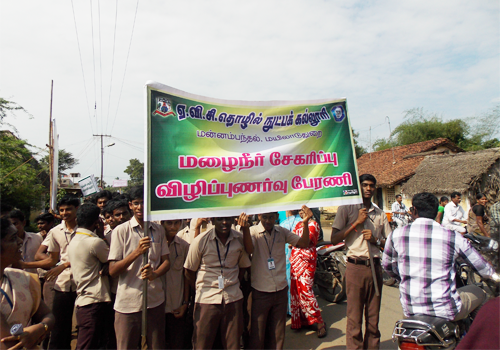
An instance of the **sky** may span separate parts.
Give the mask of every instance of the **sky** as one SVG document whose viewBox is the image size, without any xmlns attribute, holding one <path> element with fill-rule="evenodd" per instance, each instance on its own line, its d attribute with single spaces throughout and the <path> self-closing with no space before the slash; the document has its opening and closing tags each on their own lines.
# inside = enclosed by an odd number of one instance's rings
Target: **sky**
<svg viewBox="0 0 500 350">
<path fill-rule="evenodd" d="M 144 161 L 144 83 L 152 80 L 195 94 L 223 99 L 258 101 L 347 98 L 350 121 L 363 146 L 369 147 L 371 125 L 371 140 L 389 136 L 388 116 L 392 130 L 404 120 L 404 111 L 416 107 L 440 114 L 445 119 L 472 118 L 500 104 L 500 1 L 318 1 L 221 1 L 73 0 L 49 1 L 1 0 L 0 5 L 0 96 L 24 107 L 32 117 L 22 112 L 7 116 L 5 121 L 16 127 L 18 136 L 33 145 L 40 156 L 47 154 L 49 127 L 51 80 L 54 84 L 52 115 L 57 125 L 60 147 L 72 153 L 80 162 L 71 172 L 100 176 L 100 138 L 94 134 L 112 135 L 104 138 L 104 151 L 104 180 L 109 183 L 115 178 L 128 179 L 124 171 L 132 157 Z"/>
</svg>

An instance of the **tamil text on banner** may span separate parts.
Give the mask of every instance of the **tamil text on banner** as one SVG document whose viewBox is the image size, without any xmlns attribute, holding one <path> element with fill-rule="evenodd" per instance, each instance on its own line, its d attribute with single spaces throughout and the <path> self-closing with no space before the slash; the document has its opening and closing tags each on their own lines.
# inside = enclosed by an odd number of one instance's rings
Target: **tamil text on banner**
<svg viewBox="0 0 500 350">
<path fill-rule="evenodd" d="M 93 174 L 90 175 L 85 177 L 84 177 L 78 181 L 79 184 L 82 191 L 83 196 L 88 196 L 96 193 L 100 191 L 99 186 L 98 188 L 97 183 Z"/>
<path fill-rule="evenodd" d="M 353 143 L 345 98 L 304 101 L 278 101 L 256 102 L 223 100 L 194 95 L 158 83 L 150 82 L 146 84 L 146 115 L 145 208 L 148 220 L 154 220 L 199 217 L 234 216 L 244 211 L 249 214 L 283 210 L 298 209 L 303 204 L 313 207 L 360 203 L 361 199 Z"/>
</svg>

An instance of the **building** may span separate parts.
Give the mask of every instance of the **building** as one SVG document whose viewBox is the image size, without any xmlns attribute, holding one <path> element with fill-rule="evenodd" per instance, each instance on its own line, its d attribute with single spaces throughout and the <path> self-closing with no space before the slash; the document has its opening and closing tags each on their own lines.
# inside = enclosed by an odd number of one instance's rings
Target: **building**
<svg viewBox="0 0 500 350">
<path fill-rule="evenodd" d="M 409 207 L 411 206 L 411 197 L 402 192 L 401 187 L 404 183 L 411 179 L 419 166 L 426 156 L 432 155 L 455 154 L 464 151 L 449 140 L 444 138 L 436 139 L 403 146 L 400 146 L 385 150 L 364 154 L 357 160 L 359 175 L 367 173 L 374 175 L 377 180 L 377 193 L 373 200 L 378 206 L 386 212 L 390 212 L 392 203 L 394 203 L 396 194 L 402 194 L 404 203 Z"/>
<path fill-rule="evenodd" d="M 434 194 L 438 197 L 445 196 L 449 197 L 452 192 L 456 191 L 462 193 L 462 201 L 461 206 L 468 212 L 471 206 L 475 204 L 475 197 L 478 192 L 484 193 L 489 200 L 489 206 L 500 200 L 500 148 L 494 148 L 485 150 L 454 154 L 429 156 L 425 158 L 416 169 L 415 175 L 402 186 L 403 193 L 410 198 L 415 194 L 421 192 L 429 192 Z"/>
</svg>

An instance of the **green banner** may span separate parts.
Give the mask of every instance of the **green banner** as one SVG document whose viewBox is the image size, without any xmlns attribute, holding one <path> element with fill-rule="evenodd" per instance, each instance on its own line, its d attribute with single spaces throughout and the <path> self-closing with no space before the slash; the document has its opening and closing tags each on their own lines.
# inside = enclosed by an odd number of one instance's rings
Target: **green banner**
<svg viewBox="0 0 500 350">
<path fill-rule="evenodd" d="M 145 167 L 145 208 L 148 220 L 239 215 L 243 211 L 250 214 L 282 210 L 298 209 L 303 204 L 314 207 L 361 203 L 354 147 L 348 115 L 346 99 L 333 99 L 302 101 L 268 101 L 258 102 L 222 100 L 190 94 L 158 83 L 148 82 L 146 86 L 146 133 L 147 145 Z"/>
</svg>

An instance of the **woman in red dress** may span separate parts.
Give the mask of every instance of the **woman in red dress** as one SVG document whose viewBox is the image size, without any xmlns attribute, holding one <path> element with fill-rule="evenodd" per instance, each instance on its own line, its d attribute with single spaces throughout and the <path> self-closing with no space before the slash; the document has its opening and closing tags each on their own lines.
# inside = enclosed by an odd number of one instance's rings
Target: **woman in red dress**
<svg viewBox="0 0 500 350">
<path fill-rule="evenodd" d="M 304 326 L 309 326 L 317 323 L 317 334 L 319 338 L 325 337 L 327 333 L 324 321 L 323 321 L 319 307 L 313 291 L 313 285 L 317 258 L 316 245 L 318 241 L 319 233 L 319 226 L 316 221 L 310 220 L 308 225 L 309 231 L 310 245 L 306 248 L 299 248 L 293 247 L 290 258 L 291 266 L 290 304 L 292 319 L 292 329 L 297 330 Z M 299 222 L 294 229 L 294 233 L 301 236 L 303 231 L 303 223 Z M 303 211 L 299 211 L 300 217 L 304 216 Z"/>
</svg>

